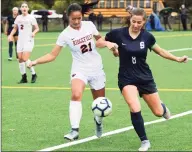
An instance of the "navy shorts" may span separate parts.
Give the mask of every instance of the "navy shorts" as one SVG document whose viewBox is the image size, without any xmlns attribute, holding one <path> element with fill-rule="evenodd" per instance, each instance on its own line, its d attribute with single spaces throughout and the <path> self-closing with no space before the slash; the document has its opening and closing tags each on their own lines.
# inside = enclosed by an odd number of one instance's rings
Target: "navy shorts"
<svg viewBox="0 0 192 152">
<path fill-rule="evenodd" d="M 12 30 L 13 29 L 8 29 L 8 35 L 10 35 L 10 34 Z M 15 34 L 12 36 L 18 36 L 18 29 Z"/>
<path fill-rule="evenodd" d="M 139 95 L 141 98 L 143 94 L 150 94 L 158 92 L 156 85 L 154 81 L 149 81 L 148 83 L 142 84 L 133 83 L 125 82 L 120 82 L 119 80 L 118 85 L 120 90 L 122 93 L 123 88 L 128 85 L 132 85 L 136 86 L 139 93 Z"/>
</svg>

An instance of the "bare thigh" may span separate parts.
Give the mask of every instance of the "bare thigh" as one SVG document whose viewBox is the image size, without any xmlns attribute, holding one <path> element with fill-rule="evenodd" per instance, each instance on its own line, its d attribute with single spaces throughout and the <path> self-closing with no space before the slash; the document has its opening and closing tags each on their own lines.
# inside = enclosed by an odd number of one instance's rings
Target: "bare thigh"
<svg viewBox="0 0 192 152">
<path fill-rule="evenodd" d="M 72 90 L 71 100 L 76 101 L 81 101 L 82 100 L 83 92 L 85 88 L 85 84 L 82 80 L 78 79 L 73 79 L 71 82 L 71 92 Z"/>
<path fill-rule="evenodd" d="M 154 115 L 158 116 L 162 116 L 163 114 L 163 107 L 162 107 L 160 98 L 158 93 L 156 92 L 157 93 L 149 94 L 143 94 L 143 96 L 142 96 L 145 101 L 148 105 L 151 110 L 154 114 Z"/>
<path fill-rule="evenodd" d="M 128 85 L 124 87 L 122 91 L 122 94 L 129 107 L 131 112 L 137 112 L 141 111 L 141 107 L 138 97 L 138 91 L 136 86 L 132 85 Z"/>
</svg>

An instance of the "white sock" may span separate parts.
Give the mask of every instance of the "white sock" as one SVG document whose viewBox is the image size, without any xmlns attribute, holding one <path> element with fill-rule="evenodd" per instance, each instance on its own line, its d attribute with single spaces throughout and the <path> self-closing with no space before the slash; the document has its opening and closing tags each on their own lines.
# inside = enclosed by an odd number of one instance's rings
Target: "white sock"
<svg viewBox="0 0 192 152">
<path fill-rule="evenodd" d="M 82 106 L 81 101 L 70 101 L 69 112 L 70 121 L 72 129 L 73 128 L 79 128 L 80 121 L 82 116 Z"/>
<path fill-rule="evenodd" d="M 30 69 L 30 70 L 33 76 L 35 73 L 36 75 L 34 67 L 32 66 Z M 29 58 L 26 62 L 26 66 L 27 64 L 28 66 L 31 61 Z"/>
<path fill-rule="evenodd" d="M 26 73 L 26 71 L 25 62 L 21 62 L 23 63 L 19 63 L 19 66 L 20 72 L 22 75 Z"/>
<path fill-rule="evenodd" d="M 97 122 L 97 123 L 101 124 L 103 119 L 103 117 L 95 116 L 95 118 Z"/>
</svg>

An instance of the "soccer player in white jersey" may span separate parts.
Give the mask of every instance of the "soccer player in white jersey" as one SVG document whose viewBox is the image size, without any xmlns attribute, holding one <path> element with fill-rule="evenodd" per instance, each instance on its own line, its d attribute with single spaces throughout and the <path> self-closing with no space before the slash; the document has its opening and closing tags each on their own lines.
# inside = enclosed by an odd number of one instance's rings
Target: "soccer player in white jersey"
<svg viewBox="0 0 192 152">
<path fill-rule="evenodd" d="M 17 30 L 18 28 L 19 32 L 17 46 L 17 51 L 19 62 L 19 67 L 22 78 L 19 83 L 27 83 L 26 67 L 27 66 L 25 65 L 30 63 L 29 57 L 30 58 L 31 53 L 34 46 L 34 38 L 36 34 L 39 30 L 39 28 L 36 20 L 32 15 L 28 14 L 28 9 L 29 11 L 28 5 L 25 1 L 21 4 L 21 8 L 22 14 L 18 16 L 17 17 L 14 23 L 15 24 L 13 29 L 8 38 L 9 42 L 13 40 L 13 36 Z M 30 72 L 31 70 L 32 76 L 31 83 L 35 83 L 37 76 L 35 72 L 34 67 L 30 67 Z M 34 26 L 34 31 L 32 31 L 32 29 Z"/>
<path fill-rule="evenodd" d="M 67 12 L 69 19 L 69 26 L 65 29 L 63 31 L 59 36 L 55 46 L 52 51 L 52 52 L 33 61 L 29 65 L 30 68 L 33 65 L 41 64 L 53 61 L 59 54 L 63 47 L 68 45 L 71 50 L 73 60 L 71 72 L 71 86 L 72 94 L 69 109 L 69 116 L 72 130 L 68 134 L 63 137 L 69 140 L 76 140 L 79 136 L 79 126 L 82 115 L 82 103 L 81 103 L 83 92 L 85 88 L 87 83 L 89 84 L 94 99 L 105 96 L 105 74 L 103 70 L 102 60 L 99 54 L 96 49 L 95 43 L 93 37 L 98 42 L 99 47 L 104 46 L 115 51 L 117 44 L 103 40 L 93 23 L 89 21 L 82 21 L 82 9 L 80 5 L 76 3 L 72 3 L 68 8 Z M 101 138 L 102 132 L 102 117 L 93 117 L 96 124 L 96 136 Z"/>
</svg>

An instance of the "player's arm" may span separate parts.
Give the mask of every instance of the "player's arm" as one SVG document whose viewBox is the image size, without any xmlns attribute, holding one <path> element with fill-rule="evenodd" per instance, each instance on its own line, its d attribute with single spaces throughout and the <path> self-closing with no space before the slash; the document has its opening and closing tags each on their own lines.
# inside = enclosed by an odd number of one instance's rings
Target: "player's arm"
<svg viewBox="0 0 192 152">
<path fill-rule="evenodd" d="M 114 56 L 117 56 L 115 57 L 119 56 L 118 50 L 116 49 L 118 49 L 118 45 L 115 43 L 111 43 L 113 42 L 105 41 L 99 34 L 98 36 L 94 36 L 94 37 L 96 41 L 96 47 L 101 48 L 107 47 L 109 49 L 113 52 Z"/>
<path fill-rule="evenodd" d="M 6 20 L 4 32 L 6 36 L 8 34 L 7 29 L 8 31 L 8 22 L 9 24 L 8 20 Z"/>
<path fill-rule="evenodd" d="M 13 36 L 16 32 L 18 28 L 18 25 L 16 24 L 14 24 L 14 26 L 8 38 L 9 41 L 13 41 Z"/>
<path fill-rule="evenodd" d="M 33 25 L 34 27 L 34 31 L 32 33 L 32 37 L 34 37 L 39 30 L 39 28 L 38 24 Z"/>
<path fill-rule="evenodd" d="M 47 54 L 31 62 L 28 66 L 29 67 L 39 64 L 42 64 L 54 61 L 61 51 L 62 50 L 62 46 L 60 46 L 56 44 L 55 46 L 50 53 Z"/>
<path fill-rule="evenodd" d="M 186 56 L 178 57 L 163 49 L 158 45 L 156 43 L 152 48 L 153 51 L 157 54 L 164 58 L 174 61 L 178 62 L 182 63 L 180 62 L 185 62 L 185 64 L 188 60 L 188 57 Z"/>
</svg>

